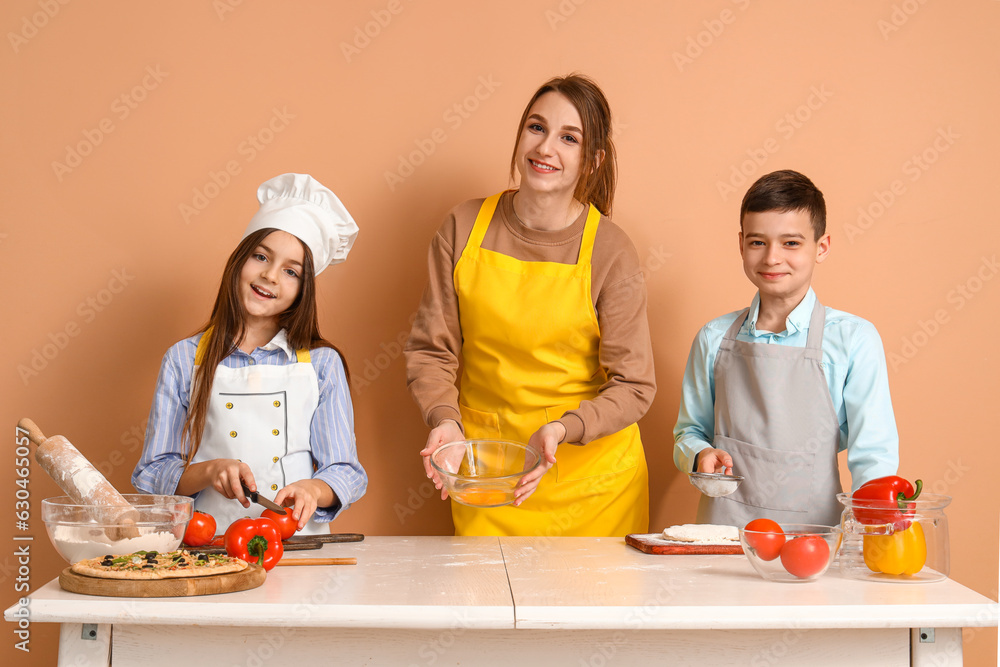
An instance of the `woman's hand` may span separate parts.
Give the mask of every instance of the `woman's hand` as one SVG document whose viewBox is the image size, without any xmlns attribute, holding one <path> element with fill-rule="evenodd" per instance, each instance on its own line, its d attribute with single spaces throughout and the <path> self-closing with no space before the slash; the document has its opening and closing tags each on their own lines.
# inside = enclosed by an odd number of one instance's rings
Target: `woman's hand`
<svg viewBox="0 0 1000 667">
<path fill-rule="evenodd" d="M 192 464 L 185 469 L 178 483 L 175 493 L 182 495 L 193 495 L 206 488 L 211 487 L 228 499 L 234 499 L 241 503 L 245 509 L 250 507 L 250 501 L 246 498 L 241 485 L 241 479 L 253 493 L 256 489 L 255 479 L 249 466 L 238 459 L 213 459 L 208 461 Z"/>
<path fill-rule="evenodd" d="M 732 475 L 733 458 L 726 452 L 722 450 L 709 447 L 700 451 L 697 456 L 696 471 L 704 473 L 722 473 Z"/>
<path fill-rule="evenodd" d="M 292 516 L 298 523 L 298 530 L 303 529 L 318 507 L 328 507 L 334 504 L 336 497 L 330 486 L 323 481 L 318 479 L 311 478 L 297 481 L 290 484 L 279 490 L 274 499 L 275 504 L 293 508 Z"/>
<path fill-rule="evenodd" d="M 430 456 L 442 445 L 464 439 L 464 434 L 456 421 L 449 419 L 441 421 L 430 433 L 424 449 L 419 452 L 423 459 L 423 463 L 427 477 L 433 481 L 436 489 L 441 490 L 441 500 L 447 499 L 447 494 L 442 482 L 430 463 Z M 456 453 L 460 462 L 464 452 L 459 448 Z"/>
<path fill-rule="evenodd" d="M 555 454 L 558 446 L 566 436 L 566 427 L 561 423 L 557 421 L 545 424 L 530 437 L 528 446 L 541 452 L 542 458 L 541 464 L 533 471 L 523 477 L 515 490 L 515 497 L 514 506 L 519 506 L 535 491 L 542 477 L 556 462 Z"/>
</svg>

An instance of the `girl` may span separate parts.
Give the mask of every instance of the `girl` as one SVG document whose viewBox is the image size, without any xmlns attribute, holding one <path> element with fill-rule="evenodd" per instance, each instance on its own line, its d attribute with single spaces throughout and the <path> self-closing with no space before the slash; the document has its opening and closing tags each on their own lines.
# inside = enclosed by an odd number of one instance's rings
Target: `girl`
<svg viewBox="0 0 1000 667">
<path fill-rule="evenodd" d="M 609 220 L 617 176 L 609 106 L 601 89 L 587 77 L 574 75 L 550 80 L 538 89 L 523 112 L 509 168 L 520 176 L 519 189 L 463 203 L 452 210 L 430 245 L 430 279 L 406 348 L 408 386 L 431 431 L 422 453 L 426 473 L 442 488 L 427 459 L 442 444 L 465 438 L 500 438 L 529 443 L 543 452 L 543 465 L 522 479 L 512 505 L 487 510 L 451 503 L 456 532 L 461 535 L 621 535 L 646 532 L 648 521 L 648 474 L 636 421 L 646 412 L 655 392 L 652 353 L 646 313 L 646 291 L 637 253 L 625 233 Z M 463 370 L 459 391 L 455 384 L 460 363 Z"/>
<path fill-rule="evenodd" d="M 293 509 L 300 531 L 307 533 L 329 532 L 325 525 L 365 493 L 368 479 L 356 455 L 352 407 L 344 363 L 338 350 L 318 333 L 314 277 L 330 265 L 345 260 L 359 228 L 334 193 L 306 174 L 284 174 L 262 184 L 258 190 L 260 207 L 228 261 L 209 322 L 201 332 L 170 347 L 163 360 L 147 427 L 143 453 L 131 479 L 139 492 L 195 496 L 195 508 L 215 517 L 220 534 L 251 507 L 241 484 Z"/>
</svg>

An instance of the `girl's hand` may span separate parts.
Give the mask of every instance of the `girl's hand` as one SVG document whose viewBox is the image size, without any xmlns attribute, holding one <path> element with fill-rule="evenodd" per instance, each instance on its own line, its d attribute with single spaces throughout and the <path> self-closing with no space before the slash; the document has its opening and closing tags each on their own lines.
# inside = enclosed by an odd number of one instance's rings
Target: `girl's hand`
<svg viewBox="0 0 1000 667">
<path fill-rule="evenodd" d="M 515 490 L 515 497 L 514 506 L 519 506 L 535 491 L 542 477 L 556 462 L 555 454 L 559 444 L 566 436 L 566 430 L 562 423 L 557 421 L 545 424 L 529 438 L 529 447 L 534 448 L 542 453 L 542 462 L 536 469 L 522 478 Z"/>
<path fill-rule="evenodd" d="M 210 461 L 211 467 L 209 473 L 212 487 L 223 496 L 229 499 L 235 499 L 241 503 L 244 508 L 249 508 L 251 503 L 246 497 L 242 489 L 241 480 L 252 492 L 256 491 L 255 479 L 249 466 L 238 459 L 215 459 Z"/>
<path fill-rule="evenodd" d="M 424 449 L 419 452 L 423 459 L 423 463 L 427 477 L 433 481 L 437 489 L 441 490 L 441 500 L 447 499 L 447 492 L 443 487 L 443 483 L 430 463 L 430 456 L 442 445 L 464 439 L 464 434 L 459 427 L 457 422 L 449 418 L 440 422 L 438 426 L 431 430 Z M 456 453 L 460 460 L 464 453 L 459 449 Z"/>
<path fill-rule="evenodd" d="M 327 507 L 334 504 L 336 497 L 330 486 L 321 480 L 312 478 L 296 481 L 279 490 L 274 499 L 275 504 L 293 508 L 292 516 L 298 523 L 298 530 L 303 529 L 318 507 Z"/>
</svg>

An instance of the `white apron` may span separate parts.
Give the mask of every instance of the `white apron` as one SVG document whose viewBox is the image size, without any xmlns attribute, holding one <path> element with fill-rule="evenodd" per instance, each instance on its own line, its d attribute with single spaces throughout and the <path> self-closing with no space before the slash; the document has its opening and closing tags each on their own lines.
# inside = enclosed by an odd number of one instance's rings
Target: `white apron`
<svg viewBox="0 0 1000 667">
<path fill-rule="evenodd" d="M 319 400 L 318 379 L 308 350 L 297 350 L 297 363 L 277 366 L 252 364 L 243 368 L 216 367 L 201 444 L 191 463 L 221 458 L 239 459 L 250 466 L 259 493 L 273 500 L 277 491 L 292 482 L 312 477 L 314 469 L 309 440 L 311 422 Z M 194 502 L 195 509 L 212 515 L 217 523 L 217 534 L 222 534 L 233 521 L 246 516 L 258 517 L 264 508 L 252 503 L 246 510 L 236 499 L 227 499 L 210 486 L 200 492 Z M 324 534 L 329 532 L 329 526 L 310 520 L 298 534 Z M 195 371 L 202 360 L 210 331 L 201 337 L 195 359 Z"/>
<path fill-rule="evenodd" d="M 715 411 L 716 417 L 714 446 L 732 455 L 734 473 L 746 477 L 739 489 L 729 496 L 713 498 L 701 496 L 697 514 L 697 522 L 743 526 L 754 518 L 768 518 L 780 522 L 838 525 L 842 508 L 835 497 L 841 490 L 837 460 L 839 425 L 821 363 L 825 310 L 817 299 L 812 313 L 805 348 L 738 341 L 736 337 L 749 310 L 740 313 L 725 335 L 715 362 L 716 394 Z"/>
</svg>

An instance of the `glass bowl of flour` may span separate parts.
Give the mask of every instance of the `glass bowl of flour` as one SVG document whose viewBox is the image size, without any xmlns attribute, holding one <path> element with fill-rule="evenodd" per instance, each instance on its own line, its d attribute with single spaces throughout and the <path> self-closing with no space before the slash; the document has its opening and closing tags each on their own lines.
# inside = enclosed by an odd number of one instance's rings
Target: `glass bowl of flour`
<svg viewBox="0 0 1000 667">
<path fill-rule="evenodd" d="M 118 555 L 142 551 L 168 552 L 178 549 L 193 511 L 193 500 L 186 496 L 139 494 L 123 494 L 124 499 L 135 509 L 134 522 L 127 525 L 116 523 L 114 518 L 99 521 L 98 517 L 113 517 L 115 513 L 107 511 L 109 507 L 77 504 L 68 495 L 41 500 L 41 515 L 50 540 L 58 553 L 69 563 L 109 555 Z"/>
</svg>

